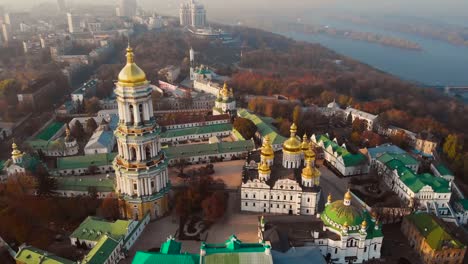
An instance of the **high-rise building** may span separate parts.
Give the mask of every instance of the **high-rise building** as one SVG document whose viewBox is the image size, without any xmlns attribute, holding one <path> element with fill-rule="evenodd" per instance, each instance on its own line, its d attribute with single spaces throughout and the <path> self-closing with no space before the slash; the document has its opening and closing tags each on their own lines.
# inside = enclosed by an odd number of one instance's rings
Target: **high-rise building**
<svg viewBox="0 0 468 264">
<path fill-rule="evenodd" d="M 29 22 L 30 18 L 30 17 L 29 13 L 25 12 L 16 12 L 12 13 L 6 13 L 5 16 L 5 23 L 9 25 L 11 30 L 13 31 L 17 31 L 20 30 L 20 24 L 22 23 Z"/>
<path fill-rule="evenodd" d="M 137 5 L 136 0 L 119 0 L 118 6 L 116 10 L 117 12 L 117 16 L 126 17 L 134 17 L 136 14 L 137 9 Z"/>
<path fill-rule="evenodd" d="M 115 92 L 117 98 L 119 117 L 119 124 L 115 132 L 118 148 L 118 154 L 113 162 L 116 176 L 116 190 L 119 195 L 119 206 L 121 215 L 126 218 L 141 219 L 148 213 L 154 219 L 164 215 L 168 210 L 168 196 L 170 185 L 167 168 L 168 160 L 161 148 L 160 137 L 160 130 L 153 113 L 152 97 L 151 96 L 152 90 L 144 72 L 134 63 L 134 54 L 132 48 L 127 47 L 127 62 L 124 68 L 120 71 L 116 85 Z"/>
<path fill-rule="evenodd" d="M 81 27 L 80 26 L 80 22 L 81 18 L 77 15 L 75 15 L 69 12 L 68 14 L 67 12 L 67 20 L 69 32 L 72 33 L 82 32 L 83 31 Z"/>
<path fill-rule="evenodd" d="M 65 12 L 66 10 L 66 4 L 65 0 L 57 0 L 58 11 L 59 10 L 61 12 Z"/>
<path fill-rule="evenodd" d="M 201 4 L 197 3 L 193 0 L 189 1 L 191 2 L 181 4 L 179 11 L 180 20 L 180 24 L 181 26 L 204 27 L 206 24 L 206 12 L 204 6 Z"/>
<path fill-rule="evenodd" d="M 3 23 L 2 26 L 2 37 L 4 42 L 6 42 L 10 41 L 11 33 L 10 29 L 10 25 L 6 24 L 7 23 Z"/>
</svg>

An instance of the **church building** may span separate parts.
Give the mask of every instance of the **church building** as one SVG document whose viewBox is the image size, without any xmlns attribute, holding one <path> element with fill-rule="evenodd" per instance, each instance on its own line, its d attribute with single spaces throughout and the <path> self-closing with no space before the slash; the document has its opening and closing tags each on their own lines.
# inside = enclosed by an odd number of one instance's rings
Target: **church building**
<svg viewBox="0 0 468 264">
<path fill-rule="evenodd" d="M 294 123 L 291 127 L 291 135 L 289 139 L 284 142 L 281 152 L 275 154 L 268 135 L 263 138 L 263 144 L 259 153 L 260 157 L 256 159 L 253 153 L 243 169 L 243 182 L 241 186 L 241 210 L 255 212 L 275 213 L 295 215 L 313 215 L 317 213 L 321 192 L 319 184 L 320 171 L 315 167 L 315 154 L 310 143 L 305 135 L 302 143 L 296 136 L 297 127 Z"/>
<path fill-rule="evenodd" d="M 115 132 L 118 148 L 118 154 L 113 161 L 116 177 L 116 191 L 119 196 L 120 211 L 123 218 L 141 219 L 148 212 L 153 220 L 160 217 L 168 211 L 168 196 L 170 185 L 167 168 L 168 162 L 160 144 L 160 129 L 153 114 L 153 108 L 151 95 L 152 91 L 145 74 L 135 63 L 133 49 L 129 46 L 126 51 L 127 63 L 119 73 L 115 91 L 118 105 L 119 123 Z"/>
</svg>

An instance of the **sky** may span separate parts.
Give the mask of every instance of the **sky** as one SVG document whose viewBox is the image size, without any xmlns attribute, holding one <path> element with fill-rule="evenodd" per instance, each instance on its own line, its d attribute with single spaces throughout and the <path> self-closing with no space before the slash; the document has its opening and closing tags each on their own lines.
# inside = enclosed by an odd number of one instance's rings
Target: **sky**
<svg viewBox="0 0 468 264">
<path fill-rule="evenodd" d="M 455 19 L 461 17 L 468 19 L 468 0 L 234 0 L 199 0 L 205 5 L 211 16 L 218 20 L 224 16 L 232 17 L 236 15 L 242 16 L 244 14 L 254 14 L 275 16 L 292 15 L 296 12 L 301 12 L 308 11 L 312 13 L 317 12 L 332 12 L 336 11 L 363 14 L 377 14 L 396 15 L 431 18 L 436 19 Z M 176 15 L 177 7 L 183 0 L 137 0 L 139 4 L 144 7 L 157 10 L 159 13 Z M 52 0 L 0 0 L 0 5 L 4 6 L 8 9 L 25 8 L 43 2 L 57 2 Z M 69 2 L 82 3 L 92 3 L 113 4 L 117 3 L 117 0 L 68 0 Z"/>
</svg>

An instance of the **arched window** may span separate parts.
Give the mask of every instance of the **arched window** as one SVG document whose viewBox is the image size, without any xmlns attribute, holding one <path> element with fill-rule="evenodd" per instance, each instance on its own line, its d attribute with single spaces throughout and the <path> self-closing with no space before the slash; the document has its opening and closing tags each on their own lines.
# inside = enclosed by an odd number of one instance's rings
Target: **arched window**
<svg viewBox="0 0 468 264">
<path fill-rule="evenodd" d="M 146 149 L 145 153 L 146 155 L 146 159 L 149 160 L 152 158 L 151 155 L 151 151 L 150 146 L 146 146 L 145 151 Z"/>
<path fill-rule="evenodd" d="M 133 105 L 131 105 L 129 106 L 130 116 L 130 123 L 134 123 L 134 112 Z"/>
<path fill-rule="evenodd" d="M 134 147 L 130 147 L 130 159 L 131 161 L 135 161 L 136 159 L 136 149 Z"/>
<path fill-rule="evenodd" d="M 143 110 L 143 105 L 141 104 L 140 103 L 138 107 L 139 107 L 140 122 L 141 123 L 143 123 L 144 119 Z"/>
</svg>

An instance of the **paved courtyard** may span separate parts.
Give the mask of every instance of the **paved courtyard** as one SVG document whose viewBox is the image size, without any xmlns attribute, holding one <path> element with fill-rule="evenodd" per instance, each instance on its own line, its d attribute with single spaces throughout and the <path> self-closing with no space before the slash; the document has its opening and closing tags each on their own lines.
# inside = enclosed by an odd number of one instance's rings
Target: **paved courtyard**
<svg viewBox="0 0 468 264">
<path fill-rule="evenodd" d="M 258 218 L 261 214 L 240 212 L 240 200 L 241 168 L 245 161 L 243 160 L 237 160 L 218 163 L 214 163 L 215 174 L 213 175 L 215 179 L 222 179 L 231 190 L 229 196 L 228 206 L 224 217 L 209 228 L 206 239 L 208 243 L 217 243 L 225 241 L 230 235 L 234 234 L 241 240 L 247 242 L 258 242 L 257 230 Z M 131 263 L 136 251 L 146 251 L 152 249 L 159 248 L 169 235 L 175 236 L 179 227 L 177 215 L 174 214 L 150 223 L 132 248 L 127 259 L 123 260 L 122 263 Z M 332 194 L 334 200 L 342 199 L 345 192 L 348 186 L 348 179 L 339 177 L 324 166 L 320 166 L 321 177 L 320 181 L 325 199 L 329 192 Z M 184 240 L 182 246 L 182 252 L 198 253 L 201 242 Z M 175 186 L 179 185 L 183 183 L 181 179 L 177 177 L 177 169 L 171 168 L 169 172 L 170 178 Z M 195 168 L 206 165 L 189 165 L 187 169 Z"/>
<path fill-rule="evenodd" d="M 214 167 L 215 173 L 212 175 L 215 180 L 219 179 L 223 180 L 226 185 L 226 188 L 231 189 L 238 189 L 241 184 L 241 173 L 245 160 L 234 160 L 232 161 L 228 161 L 222 162 L 212 163 Z M 178 172 L 178 168 L 171 167 L 169 170 L 169 175 L 171 182 L 173 186 L 178 186 L 183 184 L 184 180 L 177 176 Z M 190 165 L 185 168 L 184 172 L 189 170 L 198 168 L 207 165 L 205 164 L 199 164 L 195 165 Z"/>
</svg>

